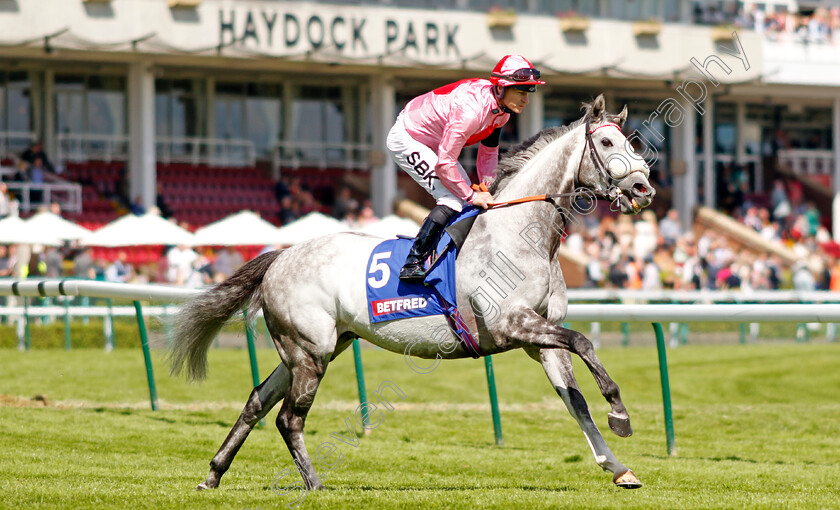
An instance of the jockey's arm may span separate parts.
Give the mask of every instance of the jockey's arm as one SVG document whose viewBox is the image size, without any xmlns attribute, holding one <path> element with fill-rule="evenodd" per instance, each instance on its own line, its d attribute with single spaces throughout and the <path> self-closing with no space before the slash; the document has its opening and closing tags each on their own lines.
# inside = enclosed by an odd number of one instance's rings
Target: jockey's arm
<svg viewBox="0 0 840 510">
<path fill-rule="evenodd" d="M 468 138 L 468 133 L 473 132 L 474 128 L 471 124 L 472 119 L 459 116 L 446 125 L 438 150 L 438 162 L 436 168 L 436 173 L 442 184 L 458 198 L 470 203 L 475 196 L 469 182 L 465 181 L 458 167 L 458 158 Z"/>
<path fill-rule="evenodd" d="M 495 178 L 498 163 L 499 143 L 501 128 L 495 128 L 489 136 L 480 142 L 477 153 L 477 158 L 476 162 L 479 181 L 489 186 Z"/>
</svg>

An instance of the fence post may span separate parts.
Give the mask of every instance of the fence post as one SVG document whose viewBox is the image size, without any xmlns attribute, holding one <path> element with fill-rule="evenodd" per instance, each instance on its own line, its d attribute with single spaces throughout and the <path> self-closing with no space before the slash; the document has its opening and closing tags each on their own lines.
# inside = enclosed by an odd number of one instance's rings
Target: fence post
<svg viewBox="0 0 840 510">
<path fill-rule="evenodd" d="M 115 348 L 114 333 L 113 305 L 112 298 L 106 298 L 107 307 L 108 311 L 108 315 L 106 318 L 107 323 L 105 328 L 106 332 L 106 343 L 105 348 L 106 352 L 110 352 Z M 144 327 L 145 330 L 145 324 Z"/>
<path fill-rule="evenodd" d="M 64 319 L 65 348 L 67 350 L 71 350 L 71 342 L 72 344 L 71 335 L 70 319 L 69 308 L 69 298 L 65 296 L 64 299 L 64 306 L 65 310 Z"/>
<path fill-rule="evenodd" d="M 24 302 L 24 350 L 31 350 L 31 336 L 29 311 L 28 304 L 29 298 L 24 296 L 23 298 Z"/>
<path fill-rule="evenodd" d="M 666 434 L 666 442 L 668 455 L 676 455 L 675 441 L 673 423 L 670 389 L 667 365 L 667 360 L 665 348 L 664 334 L 660 323 L 653 323 L 656 339 L 659 363 L 662 392 Z"/>
<path fill-rule="evenodd" d="M 746 323 L 740 323 L 739 326 L 739 343 L 742 344 L 746 344 L 746 330 L 747 328 Z"/>
<path fill-rule="evenodd" d="M 370 433 L 370 429 L 367 428 L 369 417 L 366 395 L 366 391 L 364 373 L 361 355 L 360 344 L 358 338 L 354 338 L 353 343 L 354 360 L 360 404 L 362 423 L 365 433 L 366 434 Z"/>
<path fill-rule="evenodd" d="M 162 304 L 163 312 L 163 321 L 165 330 L 167 345 L 171 347 L 172 343 L 172 330 L 171 315 L 167 304 Z"/>
<path fill-rule="evenodd" d="M 142 312 L 142 308 L 139 301 L 133 301 L 134 304 L 144 358 L 146 370 L 147 379 L 150 395 L 151 406 L 153 411 L 158 410 L 158 400 L 155 383 L 152 362 L 145 324 Z"/>
<path fill-rule="evenodd" d="M 254 388 L 260 385 L 260 380 L 253 334 L 248 323 L 247 310 L 243 310 L 244 324 L 249 355 L 252 379 Z M 265 420 L 261 418 L 260 423 L 261 427 L 265 425 Z"/>
<path fill-rule="evenodd" d="M 267 322 L 264 317 L 262 321 L 267 341 L 267 345 L 269 349 L 276 349 L 276 346 L 275 346 L 267 325 Z"/>
<path fill-rule="evenodd" d="M 622 337 L 621 343 L 623 347 L 627 347 L 629 344 L 629 323 L 625 322 L 624 321 L 621 325 L 621 329 Z"/>
<path fill-rule="evenodd" d="M 486 374 L 491 406 L 491 412 L 493 421 L 495 441 L 496 445 L 501 446 L 504 444 L 500 418 L 494 373 L 491 356 L 489 355 L 484 357 Z"/>
</svg>

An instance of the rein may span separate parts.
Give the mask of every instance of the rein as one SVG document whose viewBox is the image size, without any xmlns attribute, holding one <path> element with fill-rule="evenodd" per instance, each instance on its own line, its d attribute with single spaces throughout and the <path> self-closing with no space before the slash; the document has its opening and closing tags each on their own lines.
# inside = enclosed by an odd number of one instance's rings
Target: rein
<svg viewBox="0 0 840 510">
<path fill-rule="evenodd" d="M 613 126 L 621 130 L 615 123 L 607 123 L 590 130 L 590 120 L 587 115 L 585 126 L 585 144 L 576 174 L 576 179 L 580 182 L 580 173 L 585 153 L 588 146 L 591 160 L 599 172 L 604 183 L 611 183 L 611 179 L 592 139 L 592 133 L 603 127 Z M 562 198 L 576 198 L 584 193 L 575 191 L 568 193 L 534 195 L 501 202 L 495 202 L 489 206 L 487 210 L 532 202 L 543 201 L 552 204 L 561 213 L 563 208 L 553 199 Z M 622 194 L 622 190 L 613 184 L 609 184 L 608 190 L 587 190 L 595 196 L 610 200 L 612 209 L 612 204 L 616 202 Z M 484 182 L 470 186 L 475 192 L 490 192 Z"/>
</svg>

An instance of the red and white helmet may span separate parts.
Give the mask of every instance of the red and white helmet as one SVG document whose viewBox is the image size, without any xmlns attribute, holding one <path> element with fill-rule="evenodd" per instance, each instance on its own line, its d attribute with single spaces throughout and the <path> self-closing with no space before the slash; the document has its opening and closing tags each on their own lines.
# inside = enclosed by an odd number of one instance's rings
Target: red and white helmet
<svg viewBox="0 0 840 510">
<path fill-rule="evenodd" d="M 536 89 L 536 85 L 544 85 L 546 82 L 540 80 L 540 71 L 534 68 L 532 64 L 521 55 L 507 55 L 500 60 L 493 69 L 489 78 L 490 82 L 501 87 L 516 86 L 527 86 L 529 92 L 534 92 Z"/>
</svg>

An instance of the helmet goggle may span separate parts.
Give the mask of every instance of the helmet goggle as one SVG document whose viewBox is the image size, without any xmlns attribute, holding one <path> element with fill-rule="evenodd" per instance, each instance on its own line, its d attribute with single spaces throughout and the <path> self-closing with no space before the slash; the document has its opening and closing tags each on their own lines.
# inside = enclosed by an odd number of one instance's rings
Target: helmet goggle
<svg viewBox="0 0 840 510">
<path fill-rule="evenodd" d="M 539 80 L 541 74 L 539 70 L 532 68 L 520 68 L 507 75 L 505 75 L 498 73 L 491 73 L 491 76 L 508 80 L 521 82 L 528 81 L 534 81 Z"/>
</svg>

